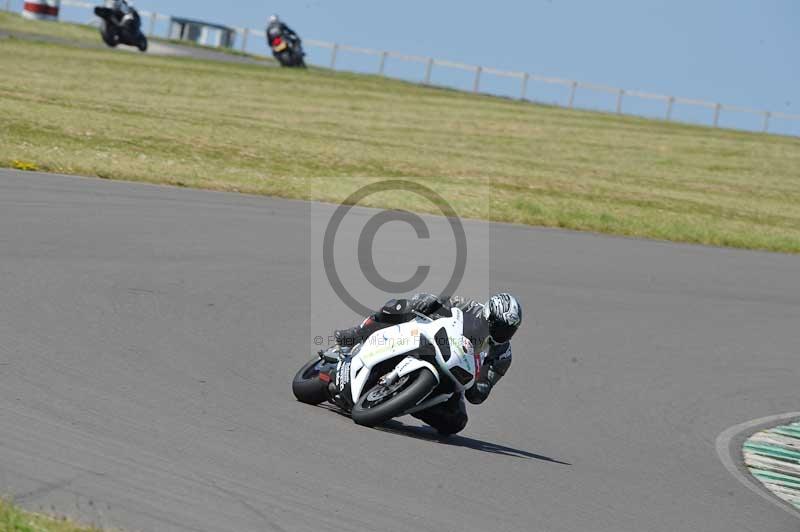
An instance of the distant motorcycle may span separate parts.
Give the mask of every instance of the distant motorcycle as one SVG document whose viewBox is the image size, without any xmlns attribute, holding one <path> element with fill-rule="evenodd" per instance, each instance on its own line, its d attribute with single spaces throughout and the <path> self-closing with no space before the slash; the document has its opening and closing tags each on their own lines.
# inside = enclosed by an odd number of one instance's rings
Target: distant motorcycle
<svg viewBox="0 0 800 532">
<path fill-rule="evenodd" d="M 297 67 L 306 68 L 304 58 L 305 54 L 299 41 L 294 39 L 287 39 L 282 35 L 277 35 L 270 38 L 270 45 L 274 57 L 285 67 Z"/>
<path fill-rule="evenodd" d="M 103 41 L 110 47 L 115 47 L 119 44 L 134 46 L 143 52 L 147 50 L 148 42 L 146 37 L 141 30 L 141 20 L 139 15 L 135 8 L 128 6 L 128 12 L 123 14 L 121 12 L 108 7 L 95 7 L 94 10 L 95 15 L 101 18 L 100 31 Z"/>
</svg>

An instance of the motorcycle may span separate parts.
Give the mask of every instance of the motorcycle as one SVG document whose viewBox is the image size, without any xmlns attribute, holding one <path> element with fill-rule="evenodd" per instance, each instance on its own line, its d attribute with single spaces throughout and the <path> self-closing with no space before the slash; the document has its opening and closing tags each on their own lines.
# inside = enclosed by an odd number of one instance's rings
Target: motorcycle
<svg viewBox="0 0 800 532">
<path fill-rule="evenodd" d="M 356 424 L 370 427 L 379 425 L 393 418 L 422 411 L 441 403 L 473 386 L 480 371 L 484 354 L 475 352 L 472 343 L 463 334 L 463 312 L 456 307 L 435 318 L 414 312 L 412 320 L 376 332 L 349 351 L 337 345 L 319 353 L 317 357 L 304 365 L 297 373 L 292 384 L 293 393 L 299 401 L 314 405 L 328 401 L 350 415 Z"/>
<path fill-rule="evenodd" d="M 148 45 L 147 37 L 141 32 L 141 20 L 137 11 L 133 8 L 129 6 L 129 12 L 120 18 L 118 12 L 108 7 L 95 7 L 94 10 L 95 15 L 101 18 L 100 29 L 101 36 L 104 42 L 110 47 L 115 47 L 119 44 L 134 46 L 138 48 L 141 52 L 146 52 Z"/>
<path fill-rule="evenodd" d="M 304 60 L 305 53 L 299 40 L 287 39 L 281 35 L 277 35 L 271 38 L 270 45 L 273 55 L 284 67 L 306 67 Z"/>
</svg>

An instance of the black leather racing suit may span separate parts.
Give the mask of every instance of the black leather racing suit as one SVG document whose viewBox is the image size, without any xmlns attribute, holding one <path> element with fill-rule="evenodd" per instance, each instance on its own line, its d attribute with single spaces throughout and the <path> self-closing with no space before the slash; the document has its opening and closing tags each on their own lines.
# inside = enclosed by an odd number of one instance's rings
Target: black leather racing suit
<svg viewBox="0 0 800 532">
<path fill-rule="evenodd" d="M 489 325 L 482 315 L 484 305 L 474 300 L 456 296 L 447 298 L 443 301 L 431 294 L 421 293 L 414 295 L 410 301 L 389 301 L 382 309 L 365 319 L 360 326 L 345 331 L 341 331 L 343 338 L 336 337 L 345 346 L 360 342 L 376 331 L 411 318 L 408 313 L 412 309 L 429 316 L 433 316 L 442 309 L 448 310 L 453 307 L 459 308 L 464 314 L 464 334 L 472 343 L 476 352 L 487 352 L 477 382 L 464 393 L 455 395 L 445 402 L 413 415 L 444 434 L 454 434 L 463 430 L 468 421 L 464 396 L 471 404 L 479 404 L 485 401 L 496 384 L 506 373 L 512 361 L 512 353 L 510 343 L 494 344 L 489 341 Z M 409 308 L 398 311 L 398 303 Z"/>
<path fill-rule="evenodd" d="M 276 23 L 270 23 L 266 29 L 267 46 L 272 47 L 272 43 L 277 36 L 290 41 L 298 45 L 301 41 L 298 35 L 283 22 L 278 22 Z"/>
</svg>

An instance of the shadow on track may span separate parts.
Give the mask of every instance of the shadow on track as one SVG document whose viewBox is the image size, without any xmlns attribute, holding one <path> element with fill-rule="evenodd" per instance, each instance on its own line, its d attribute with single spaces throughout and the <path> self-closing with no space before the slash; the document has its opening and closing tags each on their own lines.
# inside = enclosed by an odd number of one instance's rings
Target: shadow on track
<svg viewBox="0 0 800 532">
<path fill-rule="evenodd" d="M 562 461 L 554 458 L 518 449 L 458 435 L 443 436 L 429 426 L 415 426 L 407 425 L 397 420 L 391 420 L 373 429 L 379 431 L 431 442 L 460 447 L 517 458 L 545 461 L 562 465 L 572 465 L 571 463 Z M 316 406 L 350 419 L 349 415 L 338 408 L 327 404 L 321 404 Z"/>
<path fill-rule="evenodd" d="M 408 426 L 396 420 L 392 420 L 374 429 L 375 430 L 442 444 L 472 449 L 485 452 L 519 458 L 540 460 L 563 465 L 571 465 L 570 463 L 546 456 L 534 453 L 459 435 L 443 436 L 430 427 Z"/>
</svg>

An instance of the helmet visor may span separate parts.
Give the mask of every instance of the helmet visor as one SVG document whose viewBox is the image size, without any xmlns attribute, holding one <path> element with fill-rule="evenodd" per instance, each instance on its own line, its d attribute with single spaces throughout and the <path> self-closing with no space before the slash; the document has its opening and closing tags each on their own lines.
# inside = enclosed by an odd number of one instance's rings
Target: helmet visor
<svg viewBox="0 0 800 532">
<path fill-rule="evenodd" d="M 495 344 L 502 344 L 508 342 L 513 336 L 517 329 L 516 326 L 504 323 L 493 323 L 490 328 L 490 337 Z"/>
</svg>

